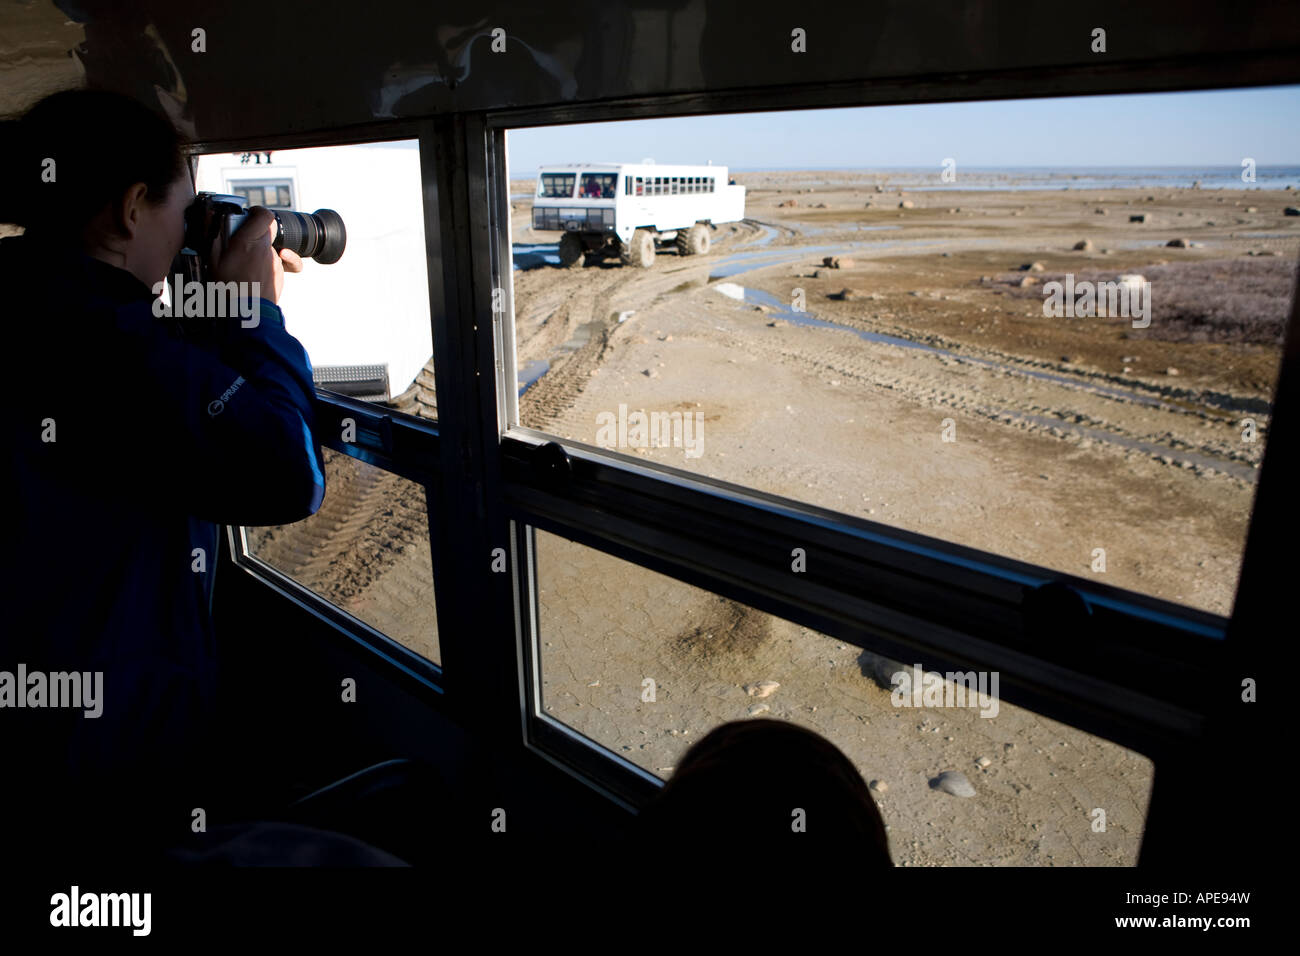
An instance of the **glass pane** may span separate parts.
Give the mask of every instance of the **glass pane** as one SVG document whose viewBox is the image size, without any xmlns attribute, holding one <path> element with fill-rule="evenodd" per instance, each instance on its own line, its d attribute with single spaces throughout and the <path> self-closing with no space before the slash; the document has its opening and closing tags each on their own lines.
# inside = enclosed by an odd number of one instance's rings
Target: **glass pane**
<svg viewBox="0 0 1300 956">
<path fill-rule="evenodd" d="M 918 706 L 896 706 L 888 686 L 895 667 L 851 645 L 538 530 L 536 540 L 542 712 L 665 780 L 688 748 L 719 724 L 759 716 L 794 722 L 825 736 L 851 759 L 869 785 L 889 831 L 893 859 L 897 865 L 1135 865 L 1153 777 L 1153 764 L 1140 754 L 999 700 L 991 675 L 984 675 L 985 698 L 965 701 L 976 706 L 924 706 L 962 703 L 956 694 L 921 696 Z"/>
<path fill-rule="evenodd" d="M 239 164 L 239 154 L 212 154 L 199 157 L 197 189 L 228 194 L 247 180 L 258 204 L 295 203 L 298 212 L 313 213 L 320 208 L 337 211 L 346 228 L 346 250 L 337 262 L 324 265 L 309 257 L 301 274 L 286 276 L 280 303 L 288 330 L 301 342 L 310 358 L 317 386 L 368 401 L 385 402 L 402 411 L 436 418 L 422 189 L 417 141 L 403 141 L 272 151 L 270 161 L 253 167 Z"/>
<path fill-rule="evenodd" d="M 615 186 L 617 179 L 617 174 L 604 174 L 584 173 L 581 178 L 579 193 L 580 198 L 603 199 L 612 199 L 615 195 Z"/>
<path fill-rule="evenodd" d="M 425 493 L 421 485 L 325 447 L 326 492 L 320 511 L 304 520 L 285 526 L 251 527 L 245 529 L 249 553 L 297 581 L 341 609 L 437 664 L 440 660 Z"/>
<path fill-rule="evenodd" d="M 543 173 L 540 178 L 537 195 L 546 198 L 569 198 L 573 196 L 574 186 L 576 179 L 576 174 L 551 174 Z"/>
<path fill-rule="evenodd" d="M 675 158 L 715 162 L 703 194 L 649 207 L 661 232 L 688 229 L 647 263 L 616 255 L 565 272 L 523 256 L 531 236 L 520 234 L 513 298 L 519 360 L 549 365 L 518 402 L 520 425 L 1225 616 L 1232 610 L 1257 478 L 1271 424 L 1281 344 L 1296 285 L 1300 166 L 1225 158 L 1222 130 L 1233 129 L 1235 142 L 1273 143 L 1273 156 L 1294 155 L 1273 117 L 1300 112 L 1300 87 L 1281 88 L 763 113 L 567 126 L 577 152 L 637 156 L 649 133 Z M 1069 128 L 1151 128 L 1161 135 L 1091 138 L 1083 153 L 1073 140 L 1033 132 L 1057 123 Z M 555 150 L 556 129 L 511 131 L 510 156 L 526 162 L 534 150 Z M 975 156 L 923 156 L 929 142 L 982 142 Z M 658 415 L 693 440 L 664 443 L 637 420 Z M 731 191 L 744 187 L 737 209 L 715 216 Z M 648 214 L 615 227 L 625 242 Z M 690 226 L 710 219 L 707 251 Z"/>
</svg>

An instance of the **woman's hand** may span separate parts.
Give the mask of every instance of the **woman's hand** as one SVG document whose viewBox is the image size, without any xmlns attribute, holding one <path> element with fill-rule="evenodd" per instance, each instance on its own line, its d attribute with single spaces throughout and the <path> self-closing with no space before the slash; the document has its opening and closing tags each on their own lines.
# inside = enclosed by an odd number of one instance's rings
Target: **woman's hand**
<svg viewBox="0 0 1300 956">
<path fill-rule="evenodd" d="M 277 225 L 274 215 L 265 207 L 255 206 L 250 208 L 247 218 L 231 237 L 228 248 L 223 248 L 222 237 L 218 237 L 213 250 L 213 277 L 215 281 L 256 282 L 260 287 L 260 296 L 278 304 L 282 292 L 285 272 L 298 273 L 303 270 L 303 261 L 295 252 L 280 249 L 278 255 L 272 246 L 276 235 Z"/>
</svg>

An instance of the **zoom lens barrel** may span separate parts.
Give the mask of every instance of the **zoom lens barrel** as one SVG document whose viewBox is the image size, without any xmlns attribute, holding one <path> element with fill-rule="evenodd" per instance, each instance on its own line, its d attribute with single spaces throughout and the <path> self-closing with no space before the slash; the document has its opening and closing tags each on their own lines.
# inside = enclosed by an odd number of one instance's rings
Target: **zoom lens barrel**
<svg viewBox="0 0 1300 956">
<path fill-rule="evenodd" d="M 280 227 L 274 246 L 278 249 L 289 249 L 303 258 L 312 258 L 322 264 L 332 264 L 340 260 L 346 246 L 346 231 L 343 221 L 336 211 L 329 209 L 319 209 L 314 213 L 308 214 L 285 210 L 274 211 Z"/>
</svg>

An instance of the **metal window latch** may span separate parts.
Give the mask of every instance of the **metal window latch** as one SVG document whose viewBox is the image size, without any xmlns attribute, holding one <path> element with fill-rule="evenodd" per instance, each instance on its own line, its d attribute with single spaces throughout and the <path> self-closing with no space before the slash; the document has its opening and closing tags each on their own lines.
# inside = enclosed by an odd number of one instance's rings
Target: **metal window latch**
<svg viewBox="0 0 1300 956">
<path fill-rule="evenodd" d="M 551 491 L 561 491 L 567 487 L 572 477 L 572 464 L 567 453 L 559 443 L 552 441 L 538 446 L 530 453 L 530 458 L 533 475 L 544 488 Z"/>
</svg>

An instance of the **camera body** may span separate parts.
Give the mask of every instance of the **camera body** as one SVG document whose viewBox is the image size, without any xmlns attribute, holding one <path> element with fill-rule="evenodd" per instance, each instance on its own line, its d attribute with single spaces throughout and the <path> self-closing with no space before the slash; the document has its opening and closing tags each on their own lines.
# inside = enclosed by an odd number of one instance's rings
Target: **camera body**
<svg viewBox="0 0 1300 956">
<path fill-rule="evenodd" d="M 249 214 L 249 202 L 242 196 L 200 191 L 185 212 L 184 243 L 171 272 L 187 281 L 207 282 L 211 280 L 211 256 L 217 237 L 222 237 L 222 248 L 228 248 L 231 239 Z M 346 247 L 346 232 L 343 221 L 335 210 L 319 209 L 314 214 L 285 210 L 271 210 L 278 226 L 273 245 L 274 250 L 289 249 L 305 259 L 311 258 L 322 264 L 332 264 L 340 259 Z"/>
</svg>

